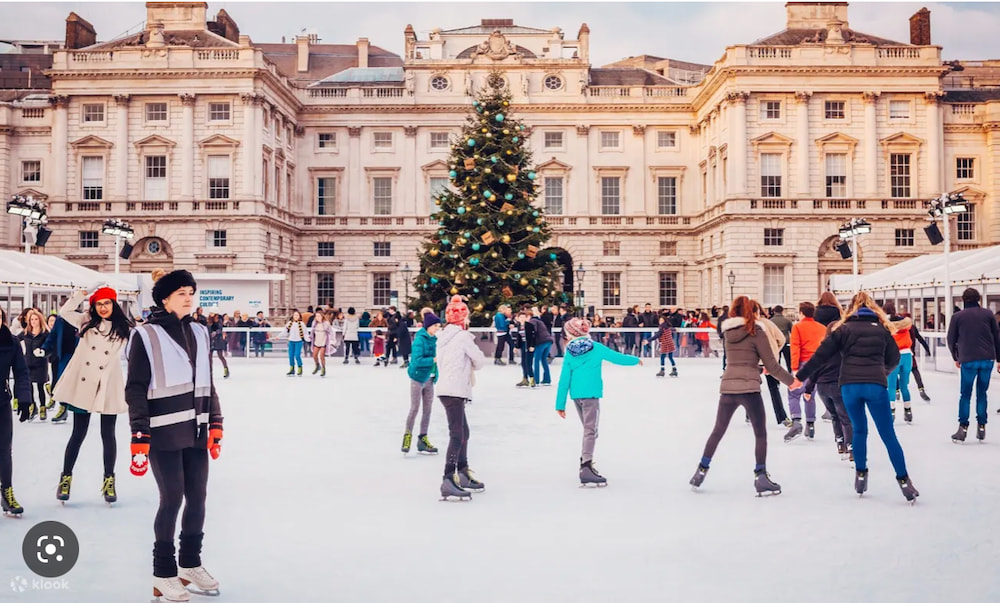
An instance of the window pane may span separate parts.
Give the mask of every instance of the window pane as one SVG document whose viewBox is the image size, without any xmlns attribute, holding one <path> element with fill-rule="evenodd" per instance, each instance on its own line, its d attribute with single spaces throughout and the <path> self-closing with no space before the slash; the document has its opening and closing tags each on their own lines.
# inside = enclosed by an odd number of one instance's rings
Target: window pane
<svg viewBox="0 0 1000 603">
<path fill-rule="evenodd" d="M 670 131 L 659 131 L 657 134 L 657 146 L 660 148 L 672 148 L 676 146 L 676 132 Z"/>
<path fill-rule="evenodd" d="M 99 235 L 98 231 L 79 231 L 79 248 L 99 248 Z"/>
<path fill-rule="evenodd" d="M 544 208 L 546 213 L 558 215 L 563 213 L 563 178 L 559 177 L 546 177 L 544 180 Z"/>
<path fill-rule="evenodd" d="M 895 246 L 914 246 L 914 237 L 915 229 L 895 229 Z"/>
<path fill-rule="evenodd" d="M 376 215 L 391 215 L 392 211 L 392 178 L 388 177 L 376 177 L 372 179 L 373 193 L 373 213 Z"/>
<path fill-rule="evenodd" d="M 391 283 L 389 273 L 373 273 L 373 305 L 379 307 L 389 306 L 390 302 L 390 291 Z"/>
<path fill-rule="evenodd" d="M 437 196 L 448 189 L 449 179 L 444 177 L 430 177 L 429 182 L 430 198 L 429 202 L 430 214 L 436 213 L 437 207 L 434 201 Z"/>
<path fill-rule="evenodd" d="M 908 198 L 911 196 L 910 179 L 910 154 L 890 154 L 890 196 L 896 198 Z"/>
<path fill-rule="evenodd" d="M 976 240 L 975 213 L 975 205 L 969 204 L 966 212 L 955 214 L 957 223 L 957 236 L 958 240 L 967 241 L 972 241 Z"/>
<path fill-rule="evenodd" d="M 85 104 L 83 107 L 83 120 L 85 123 L 104 122 L 104 104 Z"/>
<path fill-rule="evenodd" d="M 620 177 L 601 177 L 601 184 L 602 206 L 602 214 L 607 215 L 616 215 L 620 213 Z"/>
<path fill-rule="evenodd" d="M 152 201 L 159 201 L 167 199 L 167 176 L 166 156 L 147 156 L 145 159 L 145 199 Z"/>
<path fill-rule="evenodd" d="M 430 144 L 431 148 L 447 148 L 449 145 L 449 136 L 448 132 L 431 132 L 430 137 Z"/>
<path fill-rule="evenodd" d="M 24 161 L 22 164 L 22 182 L 41 182 L 41 161 Z"/>
<path fill-rule="evenodd" d="M 761 196 L 766 197 L 781 197 L 781 182 L 782 178 L 781 165 L 781 154 L 765 153 L 760 155 L 761 191 Z"/>
<path fill-rule="evenodd" d="M 678 304 L 677 299 L 677 273 L 673 272 L 661 272 L 659 275 L 659 302 L 660 306 L 674 306 Z"/>
<path fill-rule="evenodd" d="M 620 273 L 602 273 L 602 301 L 604 306 L 621 306 L 621 293 L 620 289 L 621 285 Z"/>
<path fill-rule="evenodd" d="M 847 197 L 847 154 L 828 154 L 826 157 L 826 196 L 830 198 L 843 198 Z"/>
<path fill-rule="evenodd" d="M 373 242 L 373 255 L 376 257 L 391 257 L 391 242 Z"/>
<path fill-rule="evenodd" d="M 230 157 L 226 155 L 219 156 L 208 156 L 208 173 L 209 195 L 209 199 L 228 199 L 230 192 Z"/>
<path fill-rule="evenodd" d="M 149 103 L 145 105 L 146 113 L 146 121 L 157 122 L 167 120 L 167 103 Z"/>
<path fill-rule="evenodd" d="M 547 148 L 561 148 L 563 145 L 563 132 L 545 132 L 544 137 L 544 146 Z"/>
<path fill-rule="evenodd" d="M 605 131 L 601 133 L 601 148 L 619 148 L 619 137 L 620 133 L 616 131 L 609 132 Z"/>
<path fill-rule="evenodd" d="M 391 132 L 375 132 L 373 135 L 373 147 L 383 149 L 392 147 L 393 135 Z"/>
<path fill-rule="evenodd" d="M 783 235 L 784 229 L 768 228 L 764 228 L 764 246 L 783 246 Z"/>
<path fill-rule="evenodd" d="M 318 136 L 318 144 L 319 148 L 332 148 L 336 147 L 336 133 L 319 133 Z"/>
<path fill-rule="evenodd" d="M 317 215 L 334 215 L 336 212 L 336 185 L 337 179 L 333 177 L 317 178 Z"/>
<path fill-rule="evenodd" d="M 909 101 L 890 101 L 889 110 L 889 119 L 908 119 L 910 116 L 910 105 Z"/>
<path fill-rule="evenodd" d="M 332 305 L 335 298 L 335 273 L 317 273 L 317 283 L 315 299 L 319 302 Z"/>
<path fill-rule="evenodd" d="M 662 215 L 673 215 L 677 213 L 676 181 L 676 177 L 659 177 L 657 186 L 658 204 L 658 213 Z"/>
<path fill-rule="evenodd" d="M 82 181 L 83 186 L 82 195 L 84 200 L 103 200 L 104 161 L 103 157 L 83 157 L 82 168 Z"/>
<path fill-rule="evenodd" d="M 230 118 L 230 103 L 209 103 L 209 121 L 228 121 Z"/>
<path fill-rule="evenodd" d="M 335 242 L 318 242 L 317 255 L 320 257 L 335 257 Z"/>
<path fill-rule="evenodd" d="M 974 158 L 956 158 L 956 179 L 975 179 L 974 170 Z"/>
<path fill-rule="evenodd" d="M 784 304 L 785 283 L 784 266 L 764 266 L 764 279 L 763 306 L 772 306 Z"/>
</svg>

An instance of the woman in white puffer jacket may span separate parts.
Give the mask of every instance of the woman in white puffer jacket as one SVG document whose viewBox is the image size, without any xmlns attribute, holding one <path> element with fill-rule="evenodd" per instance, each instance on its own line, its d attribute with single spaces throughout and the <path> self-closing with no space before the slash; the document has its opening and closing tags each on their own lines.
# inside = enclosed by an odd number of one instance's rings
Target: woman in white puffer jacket
<svg viewBox="0 0 1000 603">
<path fill-rule="evenodd" d="M 486 358 L 475 342 L 475 336 L 467 330 L 469 322 L 469 309 L 458 295 L 452 297 L 445 311 L 447 326 L 437 334 L 437 361 L 439 377 L 435 390 L 445 409 L 449 428 L 449 442 L 441 491 L 442 497 L 457 496 L 463 498 L 469 497 L 469 491 L 480 492 L 484 490 L 484 484 L 473 478 L 468 466 L 467 447 L 469 436 L 469 428 L 465 413 L 465 406 L 472 394 L 473 372 L 485 366 Z"/>
</svg>

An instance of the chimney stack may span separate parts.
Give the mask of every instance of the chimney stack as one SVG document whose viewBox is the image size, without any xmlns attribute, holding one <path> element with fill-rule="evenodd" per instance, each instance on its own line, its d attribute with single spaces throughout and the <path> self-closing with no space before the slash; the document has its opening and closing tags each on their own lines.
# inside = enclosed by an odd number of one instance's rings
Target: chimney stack
<svg viewBox="0 0 1000 603">
<path fill-rule="evenodd" d="M 925 46 L 931 45 L 931 35 L 930 12 L 925 6 L 909 18 L 910 28 L 910 42 L 912 45 Z"/>
<path fill-rule="evenodd" d="M 69 50 L 73 50 L 90 46 L 96 43 L 96 31 L 92 25 L 74 12 L 71 12 L 66 20 L 66 30 L 65 47 Z"/>
<path fill-rule="evenodd" d="M 369 64 L 369 48 L 370 44 L 368 38 L 363 37 L 358 39 L 357 43 L 358 57 L 358 68 L 368 68 Z"/>
<path fill-rule="evenodd" d="M 310 47 L 311 37 L 308 35 L 299 35 L 295 37 L 295 42 L 297 49 L 297 72 L 302 73 L 307 72 L 309 69 Z"/>
</svg>

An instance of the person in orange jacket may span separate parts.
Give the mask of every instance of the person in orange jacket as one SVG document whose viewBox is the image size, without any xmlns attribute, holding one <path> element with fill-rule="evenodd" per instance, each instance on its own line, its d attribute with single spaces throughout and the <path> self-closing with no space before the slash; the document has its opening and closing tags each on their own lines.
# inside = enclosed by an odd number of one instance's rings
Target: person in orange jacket
<svg viewBox="0 0 1000 603">
<path fill-rule="evenodd" d="M 799 304 L 799 320 L 792 328 L 790 338 L 790 347 L 792 366 L 793 374 L 812 357 L 826 335 L 826 327 L 814 319 L 816 305 L 809 301 Z M 804 432 L 801 421 L 801 401 L 803 390 L 789 390 L 789 407 L 792 420 L 792 424 L 784 437 L 786 443 L 795 439 Z M 816 403 L 814 397 L 810 396 L 805 399 L 806 422 L 805 434 L 808 439 L 813 439 L 815 434 Z"/>
</svg>

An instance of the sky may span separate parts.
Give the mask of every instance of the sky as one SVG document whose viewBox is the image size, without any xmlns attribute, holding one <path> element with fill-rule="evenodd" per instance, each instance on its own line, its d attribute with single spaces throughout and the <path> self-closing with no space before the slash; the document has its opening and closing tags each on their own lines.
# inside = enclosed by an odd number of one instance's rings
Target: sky
<svg viewBox="0 0 1000 603">
<path fill-rule="evenodd" d="M 567 39 L 575 38 L 582 22 L 591 28 L 591 61 L 595 67 L 631 56 L 644 54 L 708 64 L 722 57 L 727 45 L 747 44 L 785 28 L 784 2 L 526 2 L 502 4 L 473 0 L 451 3 L 387 2 L 209 2 L 210 16 L 223 7 L 238 24 L 240 31 L 260 43 L 276 43 L 284 36 L 289 40 L 306 28 L 317 33 L 324 43 L 353 43 L 360 37 L 368 37 L 372 44 L 402 55 L 404 27 L 411 23 L 421 40 L 434 28 L 448 29 L 478 24 L 481 18 L 513 18 L 516 24 L 546 29 L 562 27 Z M 849 9 L 849 24 L 852 29 L 905 43 L 909 41 L 909 17 L 924 5 L 931 11 L 932 43 L 943 46 L 944 59 L 1000 59 L 1000 2 L 929 3 L 897 2 L 853 2 Z M 0 39 L 63 39 L 66 16 L 73 10 L 94 25 L 102 41 L 140 30 L 145 19 L 144 2 L 99 3 L 95 2 L 6 2 L 0 5 Z"/>
</svg>

